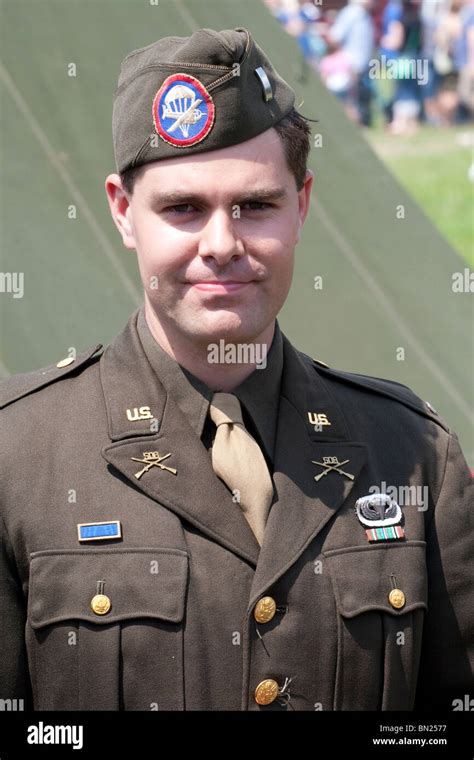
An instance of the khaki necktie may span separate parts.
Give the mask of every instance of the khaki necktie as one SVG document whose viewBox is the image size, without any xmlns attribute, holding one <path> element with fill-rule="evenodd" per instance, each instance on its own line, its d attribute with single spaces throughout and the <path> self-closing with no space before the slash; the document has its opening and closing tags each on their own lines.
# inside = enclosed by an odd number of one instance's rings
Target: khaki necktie
<svg viewBox="0 0 474 760">
<path fill-rule="evenodd" d="M 239 399 L 233 393 L 214 393 L 210 407 L 210 416 L 217 428 L 212 450 L 212 465 L 215 472 L 232 491 L 238 491 L 243 512 L 260 545 L 262 544 L 266 520 L 272 502 L 273 486 L 266 462 L 260 447 L 244 426 Z"/>
</svg>

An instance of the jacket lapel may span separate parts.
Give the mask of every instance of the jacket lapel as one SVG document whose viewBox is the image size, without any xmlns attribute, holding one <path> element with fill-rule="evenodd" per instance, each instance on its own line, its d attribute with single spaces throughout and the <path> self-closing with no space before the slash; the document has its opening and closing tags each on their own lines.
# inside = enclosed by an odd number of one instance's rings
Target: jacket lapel
<svg viewBox="0 0 474 760">
<path fill-rule="evenodd" d="M 106 350 L 101 360 L 101 377 L 108 417 L 110 436 L 113 442 L 103 449 L 103 457 L 135 487 L 244 559 L 256 565 L 259 553 L 259 546 L 248 524 L 228 490 L 214 474 L 209 454 L 175 403 L 158 381 L 144 353 L 136 331 L 136 312 L 124 331 Z M 159 452 L 160 457 L 170 454 L 161 464 L 176 470 L 176 474 L 153 465 L 137 479 L 136 475 L 147 465 L 133 460 L 144 460 L 146 452 Z M 131 422 L 127 415 L 127 409 L 139 409 L 149 406 L 153 418 Z"/>
<path fill-rule="evenodd" d="M 103 457 L 134 486 L 156 502 L 173 511 L 201 531 L 256 567 L 250 601 L 250 605 L 299 558 L 307 546 L 339 510 L 348 497 L 367 459 L 366 445 L 350 439 L 344 418 L 311 360 L 298 353 L 284 337 L 284 363 L 274 463 L 275 500 L 270 512 L 261 550 L 239 507 L 227 489 L 214 474 L 208 453 L 177 405 L 160 384 L 144 353 L 137 334 L 135 313 L 124 331 L 107 349 L 101 359 L 101 377 L 112 443 L 103 448 Z M 145 463 L 134 461 L 144 459 L 147 452 L 159 452 L 160 457 L 171 454 L 162 464 L 177 471 L 176 475 L 154 465 L 137 478 Z M 150 408 L 153 419 L 130 421 L 126 410 L 144 407 Z M 307 413 L 324 414 L 330 424 L 315 428 Z M 325 457 L 336 457 L 341 469 L 351 477 L 330 469 L 324 462 Z"/>
<path fill-rule="evenodd" d="M 271 508 L 251 592 L 250 606 L 299 558 L 308 545 L 334 516 L 349 496 L 367 459 L 365 444 L 350 440 L 346 423 L 341 411 L 330 395 L 325 384 L 311 360 L 296 351 L 284 337 L 285 356 L 275 453 L 274 476 L 276 500 Z M 307 413 L 325 415 L 329 424 L 315 428 Z M 331 469 L 324 461 L 324 457 L 338 460 L 343 474 Z"/>
</svg>

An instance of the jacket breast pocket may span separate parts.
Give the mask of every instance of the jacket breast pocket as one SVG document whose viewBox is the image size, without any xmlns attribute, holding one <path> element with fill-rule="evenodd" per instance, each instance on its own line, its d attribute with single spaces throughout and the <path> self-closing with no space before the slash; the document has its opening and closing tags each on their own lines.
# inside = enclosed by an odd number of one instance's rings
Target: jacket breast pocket
<svg viewBox="0 0 474 760">
<path fill-rule="evenodd" d="M 336 600 L 337 614 L 337 662 L 334 710 L 409 710 L 413 707 L 420 653 L 424 615 L 427 609 L 427 578 L 424 541 L 409 541 L 402 543 L 373 545 L 332 550 L 325 553 Z"/>
<path fill-rule="evenodd" d="M 31 555 L 27 629 L 27 646 L 35 710 L 184 710 L 183 667 L 183 624 L 188 573 L 188 557 L 185 551 L 163 548 L 88 548 L 68 551 L 55 550 L 36 552 Z"/>
</svg>

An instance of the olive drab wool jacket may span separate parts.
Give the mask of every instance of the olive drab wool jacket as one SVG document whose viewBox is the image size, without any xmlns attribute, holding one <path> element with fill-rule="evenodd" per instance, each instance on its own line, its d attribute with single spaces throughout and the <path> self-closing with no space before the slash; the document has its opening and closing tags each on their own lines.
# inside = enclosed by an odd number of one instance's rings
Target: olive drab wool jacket
<svg viewBox="0 0 474 760">
<path fill-rule="evenodd" d="M 452 701 L 472 692 L 473 634 L 473 480 L 456 438 L 437 414 L 404 385 L 330 369 L 299 352 L 283 337 L 284 361 L 278 410 L 273 472 L 275 494 L 261 548 L 230 491 L 213 472 L 209 454 L 155 374 L 138 339 L 135 313 L 122 334 L 104 351 L 98 345 L 68 364 L 6 379 L 0 390 L 0 543 L 0 699 L 24 699 L 28 710 L 211 710 L 278 711 L 301 710 L 452 710 Z M 370 540 L 355 503 L 377 489 L 392 496 L 402 511 L 401 531 L 390 538 Z M 125 410 L 149 406 L 158 427 L 145 418 L 131 421 Z M 171 457 L 148 467 L 150 451 Z"/>
</svg>

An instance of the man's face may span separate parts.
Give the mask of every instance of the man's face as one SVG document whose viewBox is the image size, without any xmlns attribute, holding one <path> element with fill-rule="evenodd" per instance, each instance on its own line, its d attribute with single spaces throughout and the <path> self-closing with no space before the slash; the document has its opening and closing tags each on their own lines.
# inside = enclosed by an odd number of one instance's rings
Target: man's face
<svg viewBox="0 0 474 760">
<path fill-rule="evenodd" d="M 106 184 L 113 215 L 126 247 L 136 249 L 147 304 L 170 339 L 185 339 L 204 346 L 221 338 L 229 342 L 249 342 L 257 339 L 274 320 L 286 299 L 292 280 L 295 247 L 308 207 L 312 178 L 309 173 L 304 188 L 298 193 L 294 177 L 286 165 L 283 146 L 276 131 L 272 129 L 246 142 L 220 150 L 155 162 L 147 165 L 137 179 L 132 196 L 127 200 L 116 174 L 109 177 Z"/>
</svg>

